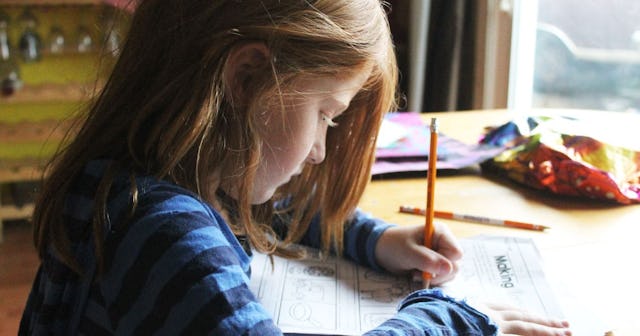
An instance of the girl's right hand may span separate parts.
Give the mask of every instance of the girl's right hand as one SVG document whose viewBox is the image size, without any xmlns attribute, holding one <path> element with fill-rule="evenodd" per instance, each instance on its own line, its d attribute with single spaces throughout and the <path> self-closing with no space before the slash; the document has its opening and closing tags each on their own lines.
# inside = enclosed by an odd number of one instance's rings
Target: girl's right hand
<svg viewBox="0 0 640 336">
<path fill-rule="evenodd" d="M 499 327 L 499 335 L 545 336 L 571 336 L 572 334 L 569 328 L 569 324 L 567 321 L 542 317 L 522 309 L 510 306 L 497 304 L 485 304 L 471 303 L 471 305 L 491 318 Z"/>
</svg>

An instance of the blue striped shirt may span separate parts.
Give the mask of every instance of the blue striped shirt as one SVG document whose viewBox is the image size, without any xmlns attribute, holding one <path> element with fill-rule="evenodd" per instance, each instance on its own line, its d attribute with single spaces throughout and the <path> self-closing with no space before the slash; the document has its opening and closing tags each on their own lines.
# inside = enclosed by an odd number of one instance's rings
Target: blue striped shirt
<svg viewBox="0 0 640 336">
<path fill-rule="evenodd" d="M 94 195 L 106 164 L 101 160 L 88 164 L 84 174 L 75 181 L 72 193 L 68 195 L 64 214 L 72 240 L 74 253 L 88 275 L 79 277 L 58 261 L 53 252 L 49 253 L 39 269 L 22 318 L 19 335 L 152 335 L 282 335 L 280 331 L 249 289 L 250 257 L 218 212 L 191 192 L 170 183 L 149 177 L 138 177 L 139 199 L 135 214 L 122 226 L 130 207 L 128 178 L 124 175 L 116 179 L 109 196 L 107 236 L 105 242 L 104 271 L 96 277 L 96 263 L 90 230 Z M 495 333 L 495 328 L 486 317 L 464 304 L 444 296 L 441 292 L 422 290 L 405 299 L 397 315 L 368 334 L 373 335 L 490 335 Z M 358 263 L 375 268 L 374 247 L 380 235 L 390 225 L 357 211 L 345 234 L 345 255 Z M 320 231 L 315 220 L 302 241 L 309 246 L 318 246 Z"/>
</svg>

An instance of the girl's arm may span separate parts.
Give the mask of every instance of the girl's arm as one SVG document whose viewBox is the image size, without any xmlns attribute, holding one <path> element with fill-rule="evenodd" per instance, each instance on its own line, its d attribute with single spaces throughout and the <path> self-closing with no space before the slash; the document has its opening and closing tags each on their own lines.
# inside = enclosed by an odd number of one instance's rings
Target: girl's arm
<svg viewBox="0 0 640 336">
<path fill-rule="evenodd" d="M 414 292 L 404 299 L 399 305 L 398 313 L 392 318 L 384 322 L 380 326 L 364 334 L 369 336 L 378 335 L 405 335 L 409 334 L 440 335 L 489 336 L 497 334 L 498 328 L 487 316 L 471 307 L 464 302 L 456 300 L 445 295 L 438 289 L 432 290 L 422 290 Z"/>
<path fill-rule="evenodd" d="M 344 243 L 343 255 L 361 265 L 381 271 L 385 269 L 378 264 L 374 251 L 378 240 L 384 231 L 394 226 L 379 219 L 371 216 L 360 210 L 356 210 L 349 222 L 345 224 L 345 230 L 343 239 Z M 315 248 L 320 248 L 320 238 L 319 215 L 317 215 L 311 223 L 309 228 L 301 240 L 299 244 Z"/>
<path fill-rule="evenodd" d="M 97 323 L 109 326 L 114 333 L 149 334 L 162 331 L 168 334 L 263 335 L 281 335 L 281 331 L 248 287 L 250 260 L 222 218 L 194 198 L 166 191 L 141 199 L 136 212 L 140 215 L 111 245 L 112 249 L 106 272 L 100 283 L 101 298 L 92 302 L 88 305 L 98 319 Z M 101 300 L 105 310 L 90 307 L 101 306 Z"/>
</svg>

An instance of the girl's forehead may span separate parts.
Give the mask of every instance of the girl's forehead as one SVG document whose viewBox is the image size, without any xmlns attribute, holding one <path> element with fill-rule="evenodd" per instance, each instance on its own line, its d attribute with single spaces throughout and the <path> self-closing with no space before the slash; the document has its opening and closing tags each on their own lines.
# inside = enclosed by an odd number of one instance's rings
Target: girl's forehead
<svg viewBox="0 0 640 336">
<path fill-rule="evenodd" d="M 332 75 L 320 75 L 302 76 L 293 83 L 292 89 L 301 93 L 314 94 L 326 94 L 330 95 L 346 93 L 355 93 L 361 89 L 368 78 L 370 74 L 370 70 L 368 71 L 358 71 L 344 74 Z"/>
<path fill-rule="evenodd" d="M 288 94 L 285 93 L 289 102 L 295 102 L 302 103 L 309 100 L 317 101 L 327 108 L 336 111 L 341 111 L 346 109 L 350 105 L 351 101 L 362 88 L 367 78 L 366 74 L 359 73 L 349 77 L 341 76 L 319 76 L 311 77 L 298 81 L 297 85 L 294 84 Z"/>
</svg>

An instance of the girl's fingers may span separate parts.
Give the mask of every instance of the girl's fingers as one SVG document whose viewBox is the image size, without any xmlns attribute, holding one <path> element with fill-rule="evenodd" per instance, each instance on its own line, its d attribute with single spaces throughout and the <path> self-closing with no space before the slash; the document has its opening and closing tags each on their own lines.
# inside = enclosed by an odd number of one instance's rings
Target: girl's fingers
<svg viewBox="0 0 640 336">
<path fill-rule="evenodd" d="M 503 321 L 500 325 L 501 332 L 506 335 L 510 335 L 511 334 L 516 335 L 539 336 L 570 336 L 572 335 L 571 331 L 562 327 L 553 327 L 536 323 L 531 321 L 513 320 L 515 321 Z"/>
<path fill-rule="evenodd" d="M 439 253 L 443 255 L 452 261 L 459 261 L 462 257 L 463 253 L 458 241 L 453 234 L 446 225 L 441 224 L 437 222 L 436 229 L 437 227 L 436 233 L 434 236 L 433 245 L 433 249 Z"/>
<path fill-rule="evenodd" d="M 520 321 L 537 324 L 538 325 L 547 326 L 557 328 L 565 328 L 569 326 L 568 322 L 566 321 L 556 319 L 548 318 L 534 314 L 529 313 L 521 311 L 503 311 L 501 314 L 503 321 Z"/>
<path fill-rule="evenodd" d="M 435 278 L 432 279 L 431 283 L 434 285 L 440 285 L 445 283 L 455 278 L 459 268 L 458 263 L 454 262 L 455 263 L 451 263 L 451 267 L 452 267 L 449 272 L 450 273 L 442 273 L 438 274 Z"/>
<path fill-rule="evenodd" d="M 484 303 L 477 306 L 486 308 L 481 310 L 489 314 L 498 324 L 500 328 L 501 336 L 512 335 L 541 336 L 568 336 L 572 335 L 567 321 L 545 317 L 525 311 L 526 310 L 504 304 L 490 303 Z"/>
<path fill-rule="evenodd" d="M 447 275 L 451 273 L 454 269 L 453 263 L 448 259 L 444 256 L 435 251 L 421 247 L 422 253 L 416 255 L 419 259 L 414 262 L 418 269 L 429 272 L 433 274 L 440 275 Z"/>
<path fill-rule="evenodd" d="M 436 276 L 434 276 L 431 281 L 431 285 L 436 286 L 443 284 L 453 279 L 456 275 L 459 267 L 457 263 L 453 263 L 452 270 L 448 273 L 444 273 L 442 272 L 438 274 L 431 274 Z M 418 270 L 413 270 L 411 274 L 412 276 L 412 280 L 418 282 L 422 282 L 422 271 Z"/>
<path fill-rule="evenodd" d="M 542 325 L 559 328 L 563 328 L 569 327 L 569 323 L 567 321 L 558 319 L 550 318 L 535 314 L 520 308 L 498 303 L 487 303 L 486 306 L 501 314 L 502 319 L 506 321 L 522 321 L 531 322 Z"/>
</svg>

